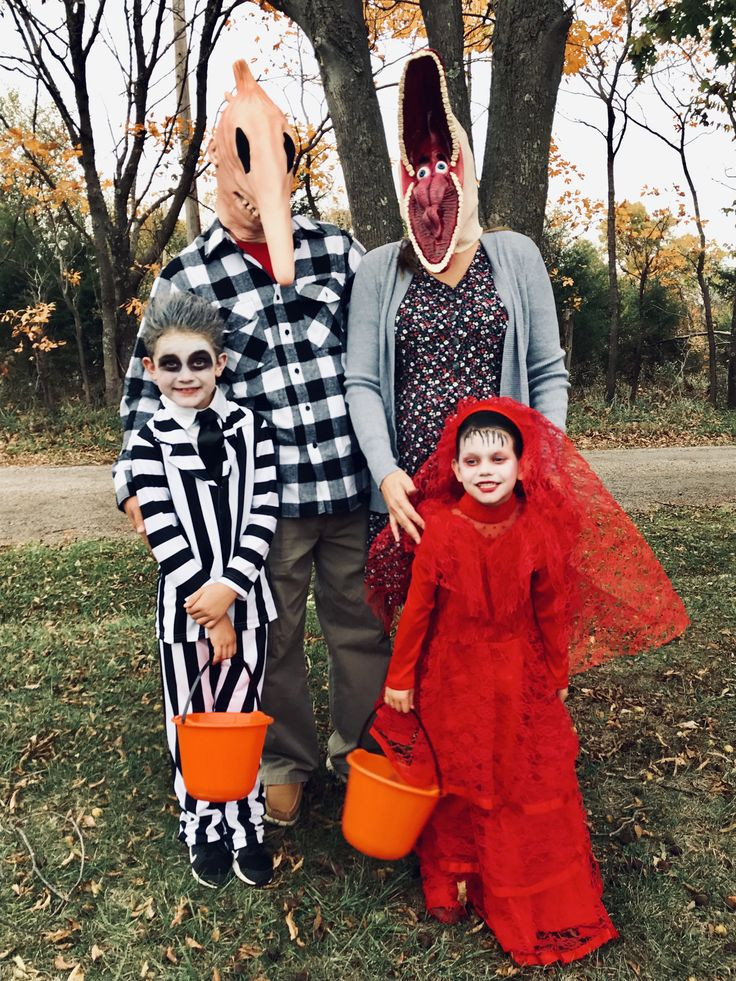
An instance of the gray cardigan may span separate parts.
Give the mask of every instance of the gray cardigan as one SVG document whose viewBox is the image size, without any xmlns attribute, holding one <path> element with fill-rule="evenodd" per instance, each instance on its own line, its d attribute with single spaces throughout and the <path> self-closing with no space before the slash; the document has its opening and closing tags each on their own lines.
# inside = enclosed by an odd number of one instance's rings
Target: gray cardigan
<svg viewBox="0 0 736 981">
<path fill-rule="evenodd" d="M 411 282 L 412 273 L 398 270 L 399 242 L 377 248 L 364 257 L 355 276 L 350 299 L 345 380 L 346 394 L 352 425 L 374 481 L 371 491 L 371 510 L 387 511 L 378 487 L 387 475 L 397 469 L 394 375 L 395 324 L 397 312 Z M 496 288 L 509 316 L 501 368 L 500 394 L 530 405 L 563 429 L 566 423 L 568 378 L 560 342 L 552 287 L 539 250 L 530 238 L 508 230 L 484 234 L 480 240 L 491 262 Z"/>
</svg>

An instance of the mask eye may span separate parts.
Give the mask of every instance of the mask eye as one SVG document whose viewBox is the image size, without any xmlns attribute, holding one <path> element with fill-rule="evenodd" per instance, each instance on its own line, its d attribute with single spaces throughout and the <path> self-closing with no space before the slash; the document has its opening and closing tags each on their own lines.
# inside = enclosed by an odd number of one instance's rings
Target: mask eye
<svg viewBox="0 0 736 981">
<path fill-rule="evenodd" d="M 250 153 L 249 142 L 243 131 L 238 127 L 236 130 L 236 146 L 237 152 L 245 173 L 248 174 L 250 171 Z"/>
<path fill-rule="evenodd" d="M 295 146 L 293 141 L 287 133 L 284 133 L 284 145 L 287 161 L 287 173 L 293 169 L 295 157 Z"/>
<path fill-rule="evenodd" d="M 430 167 L 427 165 L 423 165 L 418 168 L 417 173 L 417 179 L 422 180 L 430 175 Z"/>
<path fill-rule="evenodd" d="M 449 169 L 447 162 L 443 160 L 438 160 L 435 167 L 437 173 L 447 173 Z"/>
</svg>

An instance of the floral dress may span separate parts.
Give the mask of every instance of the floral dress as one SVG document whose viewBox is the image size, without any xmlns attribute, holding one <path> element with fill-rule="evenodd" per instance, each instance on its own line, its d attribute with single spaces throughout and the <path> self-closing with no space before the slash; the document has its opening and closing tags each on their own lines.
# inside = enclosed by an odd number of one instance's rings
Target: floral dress
<svg viewBox="0 0 736 981">
<path fill-rule="evenodd" d="M 412 476 L 435 449 L 446 420 L 461 398 L 468 396 L 483 398 L 499 395 L 502 357 L 508 316 L 494 284 L 490 261 L 484 249 L 480 245 L 463 279 L 453 289 L 423 270 L 415 275 L 397 313 L 395 336 L 395 414 L 397 433 L 398 465 Z M 386 514 L 372 514 L 370 539 L 384 527 L 387 518 Z"/>
</svg>

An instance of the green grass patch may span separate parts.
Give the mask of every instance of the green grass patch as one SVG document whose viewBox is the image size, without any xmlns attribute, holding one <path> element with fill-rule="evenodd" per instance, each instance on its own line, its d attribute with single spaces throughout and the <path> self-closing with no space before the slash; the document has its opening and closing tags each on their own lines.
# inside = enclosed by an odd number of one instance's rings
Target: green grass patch
<svg viewBox="0 0 736 981">
<path fill-rule="evenodd" d="M 49 464 L 58 465 L 70 465 L 111 463 L 120 451 L 121 429 L 117 407 L 92 408 L 78 403 L 62 403 L 51 413 L 41 409 L 27 410 L 0 408 L 0 464 L 9 465 Z"/>
<path fill-rule="evenodd" d="M 220 894 L 199 887 L 190 876 L 185 852 L 175 839 L 176 807 L 170 792 L 153 624 L 155 567 L 136 541 L 0 549 L 0 632 L 5 696 L 0 704 L 0 794 L 4 807 L 0 825 L 0 977 L 66 978 L 78 964 L 87 978 L 264 979 L 271 981 L 370 981 L 374 979 L 467 979 L 538 975 L 531 970 L 517 971 L 479 921 L 447 928 L 425 918 L 415 862 L 377 863 L 350 850 L 339 832 L 342 789 L 322 772 L 308 786 L 304 819 L 296 829 L 268 833 L 279 866 L 274 886 L 256 892 L 233 880 Z M 576 678 L 570 705 L 581 739 L 580 777 L 606 887 L 605 902 L 624 939 L 567 968 L 549 968 L 544 975 L 596 981 L 631 978 L 712 981 L 732 977 L 736 939 L 736 917 L 727 902 L 736 892 L 734 731 L 736 720 L 736 514 L 728 510 L 661 510 L 639 522 L 685 599 L 694 622 L 686 636 L 660 652 L 619 661 Z M 325 648 L 315 616 L 309 610 L 308 653 L 323 746 L 328 732 Z M 45 878 L 66 901 L 43 885 Z"/>
<path fill-rule="evenodd" d="M 636 402 L 632 404 L 624 397 L 617 397 L 610 406 L 605 402 L 603 384 L 571 389 L 567 427 L 568 435 L 583 449 L 641 446 L 693 445 L 736 442 L 736 412 L 727 409 L 715 408 L 703 398 L 687 396 L 664 389 L 654 388 L 643 390 Z"/>
</svg>

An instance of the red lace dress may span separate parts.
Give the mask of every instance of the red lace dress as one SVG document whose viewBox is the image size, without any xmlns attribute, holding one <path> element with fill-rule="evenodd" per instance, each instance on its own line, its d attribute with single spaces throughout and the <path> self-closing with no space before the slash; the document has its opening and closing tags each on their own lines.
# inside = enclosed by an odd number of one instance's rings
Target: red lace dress
<svg viewBox="0 0 736 981">
<path fill-rule="evenodd" d="M 445 793 L 417 844 L 427 908 L 442 921 L 453 922 L 463 914 L 457 882 L 465 880 L 467 897 L 518 963 L 538 965 L 573 961 L 618 935 L 601 903 L 601 882 L 591 846 L 575 770 L 578 742 L 567 711 L 555 692 L 567 685 L 567 676 L 610 659 L 665 644 L 683 632 L 689 620 L 682 603 L 645 540 L 564 434 L 532 409 L 501 397 L 479 402 L 468 398 L 447 422 L 437 449 L 416 474 L 414 502 L 427 522 L 419 547 L 404 538 L 397 545 L 386 528 L 371 546 L 366 576 L 371 604 L 388 628 L 404 603 L 386 684 L 400 691 L 415 687 L 415 706 L 435 750 Z M 516 495 L 505 505 L 490 509 L 465 496 L 451 469 L 459 427 L 467 417 L 480 409 L 500 412 L 517 425 L 523 441 Z M 436 780 L 432 758 L 415 716 L 381 707 L 371 731 L 404 779 L 425 786 Z"/>
<path fill-rule="evenodd" d="M 453 922 L 464 912 L 458 899 L 458 880 L 465 880 L 468 899 L 483 916 L 504 948 L 521 964 L 543 964 L 574 960 L 617 935 L 601 902 L 601 884 L 590 842 L 575 771 L 578 743 L 569 716 L 556 691 L 567 686 L 567 633 L 556 595 L 544 568 L 525 569 L 525 588 L 514 607 L 498 617 L 493 610 L 494 581 L 515 576 L 505 563 L 525 553 L 518 538 L 524 533 L 524 504 L 516 498 L 494 510 L 465 497 L 455 506 L 431 514 L 413 563 L 411 584 L 397 633 L 387 685 L 402 690 L 415 687 L 416 707 L 436 753 L 445 793 L 417 845 L 427 908 L 441 920 Z M 488 597 L 488 604 L 470 606 L 452 583 L 462 580 L 470 564 Z M 391 757 L 393 747 L 381 739 Z"/>
</svg>

